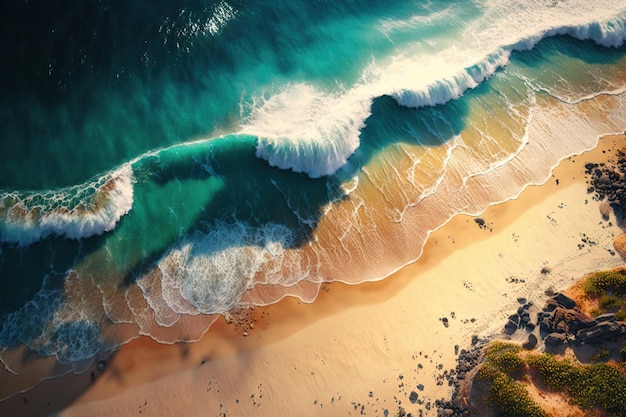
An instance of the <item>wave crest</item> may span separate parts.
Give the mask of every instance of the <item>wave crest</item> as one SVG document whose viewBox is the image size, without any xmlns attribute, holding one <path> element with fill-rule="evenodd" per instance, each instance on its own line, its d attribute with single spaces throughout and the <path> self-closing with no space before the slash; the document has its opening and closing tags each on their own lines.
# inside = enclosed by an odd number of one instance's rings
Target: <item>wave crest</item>
<svg viewBox="0 0 626 417">
<path fill-rule="evenodd" d="M 92 183 L 46 192 L 5 192 L 0 195 L 0 241 L 25 246 L 52 235 L 76 239 L 85 238 L 112 230 L 122 216 L 129 212 L 133 203 L 133 171 L 130 165 L 125 165 L 110 174 L 100 177 Z"/>
<path fill-rule="evenodd" d="M 577 25 L 547 26 L 546 22 L 536 22 L 532 34 L 503 40 L 491 33 L 484 36 L 488 39 L 463 54 L 456 52 L 453 47 L 442 54 L 418 62 L 412 57 L 396 57 L 389 64 L 367 69 L 360 82 L 352 88 L 333 94 L 323 92 L 311 86 L 299 84 L 291 86 L 279 93 L 253 103 L 251 112 L 242 131 L 258 137 L 257 157 L 265 159 L 270 165 L 306 174 L 313 178 L 332 175 L 340 169 L 360 145 L 360 130 L 365 126 L 373 100 L 384 95 L 392 96 L 400 106 L 414 108 L 441 105 L 461 97 L 467 90 L 475 88 L 508 64 L 513 51 L 531 50 L 543 39 L 559 35 L 568 35 L 581 40 L 592 40 L 599 45 L 607 47 L 621 47 L 626 39 L 626 13 L 618 10 L 618 16 L 605 20 L 593 20 Z M 492 27 L 485 29 L 487 33 L 497 30 Z"/>
</svg>

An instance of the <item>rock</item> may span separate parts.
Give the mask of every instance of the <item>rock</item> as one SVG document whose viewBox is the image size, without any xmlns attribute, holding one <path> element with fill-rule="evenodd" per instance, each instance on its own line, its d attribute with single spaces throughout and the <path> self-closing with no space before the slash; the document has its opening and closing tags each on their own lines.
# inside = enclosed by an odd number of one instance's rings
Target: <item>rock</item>
<svg viewBox="0 0 626 417">
<path fill-rule="evenodd" d="M 524 349 L 531 350 L 537 345 L 538 341 L 537 337 L 533 334 L 532 333 L 528 335 L 528 340 L 522 344 L 522 346 Z"/>
<path fill-rule="evenodd" d="M 606 198 L 600 203 L 599 208 L 599 210 L 602 217 L 605 221 L 609 220 L 610 216 L 611 208 L 607 199 Z"/>
<path fill-rule="evenodd" d="M 518 297 L 517 299 L 518 303 L 523 305 L 527 303 L 527 299 L 523 297 Z"/>
<path fill-rule="evenodd" d="M 560 346 L 564 344 L 566 340 L 566 338 L 564 334 L 554 333 L 550 333 L 545 337 L 544 342 L 547 346 Z"/>
<path fill-rule="evenodd" d="M 535 327 L 536 329 L 536 324 L 532 322 L 530 322 L 526 324 L 526 330 L 530 332 L 534 331 Z"/>
<path fill-rule="evenodd" d="M 542 267 L 540 273 L 546 275 L 544 274 L 548 274 L 552 272 L 552 269 L 549 267 L 547 266 L 543 266 L 545 267 Z"/>
<path fill-rule="evenodd" d="M 415 404 L 417 402 L 418 398 L 418 393 L 414 391 L 411 391 L 409 398 L 410 402 L 413 404 Z"/>
<path fill-rule="evenodd" d="M 562 321 L 559 321 L 553 329 L 553 333 L 565 334 L 567 331 L 567 325 L 565 321 L 561 320 Z"/>
<path fill-rule="evenodd" d="M 598 323 L 609 321 L 616 321 L 616 318 L 614 313 L 606 313 L 601 315 L 600 315 L 595 318 L 595 321 Z"/>
<path fill-rule="evenodd" d="M 505 332 L 509 335 L 512 335 L 517 330 L 518 326 L 517 322 L 513 321 L 510 318 L 505 325 L 504 328 Z"/>
<path fill-rule="evenodd" d="M 576 306 L 576 302 L 570 298 L 561 293 L 557 293 L 552 297 L 558 304 L 559 305 L 567 309 L 571 309 L 575 307 Z"/>
<path fill-rule="evenodd" d="M 96 366 L 96 368 L 100 371 L 102 371 L 103 370 L 105 366 L 105 362 L 103 361 L 99 361 Z"/>
<path fill-rule="evenodd" d="M 626 234 L 623 234 L 615 238 L 614 243 L 614 247 L 617 253 L 618 252 L 622 257 L 626 258 Z"/>
<path fill-rule="evenodd" d="M 547 300 L 545 305 L 543 309 L 543 311 L 548 312 L 554 311 L 558 306 L 558 302 L 552 298 Z"/>
<path fill-rule="evenodd" d="M 526 312 L 521 316 L 520 323 L 525 326 L 526 325 L 530 322 L 530 314 Z"/>
<path fill-rule="evenodd" d="M 446 416 L 451 416 L 455 414 L 455 411 L 451 409 L 447 408 L 443 410 L 443 414 Z"/>
<path fill-rule="evenodd" d="M 475 218 L 474 220 L 478 226 L 479 225 L 481 227 L 485 226 L 485 220 L 481 218 Z"/>
<path fill-rule="evenodd" d="M 541 332 L 550 333 L 552 332 L 552 327 L 553 323 L 549 316 L 544 316 L 539 323 Z"/>
<path fill-rule="evenodd" d="M 579 332 L 575 338 L 582 343 L 598 343 L 611 338 L 623 335 L 625 330 L 619 323 L 612 321 L 605 321 L 597 324 L 595 327 Z"/>
<path fill-rule="evenodd" d="M 563 317 L 566 321 L 569 333 L 575 333 L 582 329 L 590 328 L 596 325 L 596 321 L 582 313 L 575 310 L 567 310 Z"/>
</svg>

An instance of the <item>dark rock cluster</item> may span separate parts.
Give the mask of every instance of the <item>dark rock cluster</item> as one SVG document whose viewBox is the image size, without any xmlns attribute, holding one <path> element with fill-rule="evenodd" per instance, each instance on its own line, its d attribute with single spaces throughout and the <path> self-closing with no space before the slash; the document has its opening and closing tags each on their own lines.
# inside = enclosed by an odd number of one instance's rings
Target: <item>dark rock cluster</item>
<svg viewBox="0 0 626 417">
<path fill-rule="evenodd" d="M 608 164 L 602 163 L 587 163 L 585 166 L 585 172 L 589 178 L 590 185 L 587 191 L 590 193 L 595 193 L 595 197 L 600 201 L 607 199 L 608 203 L 613 210 L 619 222 L 623 221 L 626 217 L 626 155 L 621 151 L 617 151 L 617 159 L 612 161 Z"/>
<path fill-rule="evenodd" d="M 536 322 L 531 319 L 530 310 L 531 306 L 533 305 L 532 302 L 528 302 L 524 299 L 517 300 L 524 303 L 520 306 L 515 314 L 510 315 L 506 324 L 505 325 L 504 330 L 506 334 L 511 335 L 519 329 L 525 329 L 530 332 L 534 330 L 536 326 Z"/>
<path fill-rule="evenodd" d="M 466 380 L 471 381 L 474 375 L 467 375 L 474 372 L 484 359 L 484 350 L 491 339 L 472 336 L 472 345 L 469 350 L 461 349 L 458 356 L 456 368 L 448 374 L 448 380 L 449 384 L 454 386 L 454 392 L 451 400 L 437 400 L 435 403 L 438 413 L 438 417 L 449 416 L 462 416 L 469 415 L 467 404 L 463 399 L 466 390 L 461 389 L 461 385 L 465 384 Z"/>
<path fill-rule="evenodd" d="M 567 342 L 572 342 L 578 345 L 599 343 L 623 335 L 626 330 L 616 319 L 614 314 L 604 314 L 594 319 L 582 313 L 576 302 L 563 294 L 557 293 L 547 301 L 542 311 L 538 313 L 538 321 L 542 337 L 547 348 L 560 346 Z"/>
</svg>

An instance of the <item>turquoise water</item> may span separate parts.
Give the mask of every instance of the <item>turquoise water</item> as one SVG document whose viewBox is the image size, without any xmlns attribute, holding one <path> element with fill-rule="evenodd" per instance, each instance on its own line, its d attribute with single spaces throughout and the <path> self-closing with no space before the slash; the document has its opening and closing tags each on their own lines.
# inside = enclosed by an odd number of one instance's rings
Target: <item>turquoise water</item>
<svg viewBox="0 0 626 417">
<path fill-rule="evenodd" d="M 130 8 L 121 2 L 81 3 L 71 13 L 52 2 L 11 3 L 2 14 L 0 47 L 10 64 L 0 66 L 0 191 L 0 357 L 15 373 L 28 364 L 14 362 L 12 352 L 22 346 L 80 370 L 101 351 L 109 351 L 128 341 L 128 326 L 165 342 L 193 339 L 181 323 L 189 316 L 199 317 L 199 335 L 212 323 L 208 316 L 225 312 L 247 299 L 264 305 L 278 300 L 255 292 L 264 285 L 311 302 L 316 295 L 295 290 L 301 280 L 315 284 L 336 280 L 355 282 L 380 278 L 421 255 L 423 240 L 408 248 L 412 232 L 422 237 L 432 230 L 403 216 L 430 194 L 447 195 L 439 187 L 458 148 L 473 156 L 466 175 L 484 174 L 512 159 L 524 146 L 537 104 L 547 96 L 572 105 L 603 95 L 622 97 L 624 90 L 626 8 L 620 1 L 583 5 L 538 6 L 532 2 L 369 2 L 191 2 L 187 4 L 134 2 Z M 597 135 L 626 128 L 618 116 L 592 130 Z M 379 232 L 391 224 L 403 224 L 405 236 L 397 237 Z M 483 207 L 501 199 L 496 195 L 477 204 Z M 506 134 L 490 133 L 497 122 Z M 346 204 L 355 209 L 342 218 Z M 375 256 L 389 250 L 398 256 Z M 355 252 L 351 239 L 364 248 Z M 520 188 L 508 190 L 510 199 Z"/>
</svg>

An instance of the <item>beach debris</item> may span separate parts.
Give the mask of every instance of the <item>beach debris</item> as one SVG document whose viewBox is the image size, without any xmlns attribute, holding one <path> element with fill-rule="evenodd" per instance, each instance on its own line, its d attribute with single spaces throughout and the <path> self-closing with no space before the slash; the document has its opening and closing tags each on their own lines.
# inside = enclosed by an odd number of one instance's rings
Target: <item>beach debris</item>
<svg viewBox="0 0 626 417">
<path fill-rule="evenodd" d="M 540 271 L 540 273 L 544 275 L 549 274 L 552 272 L 552 268 L 551 268 L 548 266 L 543 266 Z"/>
<path fill-rule="evenodd" d="M 242 335 L 245 337 L 249 335 L 250 331 L 254 329 L 256 320 L 255 311 L 255 307 L 236 307 L 230 311 L 223 313 L 226 324 L 233 326 L 235 331 L 242 331 Z M 261 312 L 262 319 L 264 315 L 270 313 Z"/>
<path fill-rule="evenodd" d="M 491 232 L 493 231 L 492 224 L 490 223 L 488 224 L 483 218 L 479 217 L 475 218 L 474 217 L 474 222 L 477 224 L 480 229 L 484 230 L 488 230 Z"/>
</svg>

